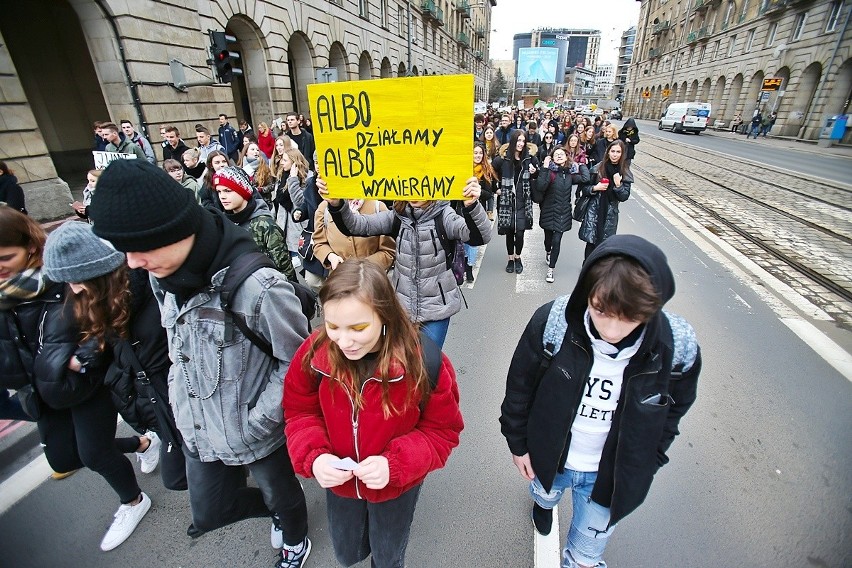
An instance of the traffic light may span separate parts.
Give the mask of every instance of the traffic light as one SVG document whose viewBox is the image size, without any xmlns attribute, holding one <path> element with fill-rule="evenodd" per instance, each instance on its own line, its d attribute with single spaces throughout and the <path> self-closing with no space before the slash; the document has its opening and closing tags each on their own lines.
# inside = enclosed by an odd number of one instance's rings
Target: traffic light
<svg viewBox="0 0 852 568">
<path fill-rule="evenodd" d="M 224 32 L 209 30 L 210 40 L 211 63 L 214 65 L 216 76 L 220 83 L 230 83 L 234 76 L 239 76 L 243 74 L 242 69 L 238 67 L 240 57 L 239 53 L 228 50 L 228 44 L 232 44 L 237 41 L 234 36 L 228 35 Z"/>
</svg>

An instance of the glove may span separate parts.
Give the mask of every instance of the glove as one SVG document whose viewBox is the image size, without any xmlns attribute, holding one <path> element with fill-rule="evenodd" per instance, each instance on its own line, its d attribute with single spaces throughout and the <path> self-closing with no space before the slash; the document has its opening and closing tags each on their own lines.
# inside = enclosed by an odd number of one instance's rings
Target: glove
<svg viewBox="0 0 852 568">
<path fill-rule="evenodd" d="M 104 363 L 105 355 L 101 349 L 96 338 L 90 338 L 77 347 L 74 355 L 80 362 L 82 367 L 88 369 L 100 367 Z"/>
</svg>

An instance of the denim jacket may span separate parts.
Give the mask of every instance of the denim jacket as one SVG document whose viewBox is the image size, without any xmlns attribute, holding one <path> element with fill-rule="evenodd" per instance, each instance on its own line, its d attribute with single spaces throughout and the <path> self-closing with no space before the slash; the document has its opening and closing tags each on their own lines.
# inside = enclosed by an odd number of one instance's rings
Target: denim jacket
<svg viewBox="0 0 852 568">
<path fill-rule="evenodd" d="M 172 364 L 169 374 L 169 396 L 177 425 L 189 450 L 198 454 L 202 461 L 221 461 L 227 465 L 251 463 L 266 456 L 284 444 L 282 406 L 283 380 L 292 356 L 308 335 L 308 326 L 292 287 L 280 272 L 263 267 L 248 277 L 232 295 L 232 310 L 244 317 L 250 328 L 272 343 L 275 359 L 271 359 L 245 337 L 233 322 L 227 325 L 218 290 L 228 269 L 223 269 L 214 274 L 211 287 L 197 294 L 180 307 L 173 294 L 162 291 L 152 278 L 155 293 L 161 306 L 162 324 L 167 331 Z"/>
</svg>

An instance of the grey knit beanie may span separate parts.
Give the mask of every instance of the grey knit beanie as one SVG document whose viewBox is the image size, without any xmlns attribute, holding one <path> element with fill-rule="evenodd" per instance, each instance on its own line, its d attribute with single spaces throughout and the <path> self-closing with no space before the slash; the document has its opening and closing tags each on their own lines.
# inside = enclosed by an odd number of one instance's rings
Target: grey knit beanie
<svg viewBox="0 0 852 568">
<path fill-rule="evenodd" d="M 43 255 L 45 276 L 52 281 L 79 283 L 110 273 L 125 263 L 125 255 L 117 251 L 93 233 L 91 225 L 76 221 L 68 221 L 48 235 Z"/>
</svg>

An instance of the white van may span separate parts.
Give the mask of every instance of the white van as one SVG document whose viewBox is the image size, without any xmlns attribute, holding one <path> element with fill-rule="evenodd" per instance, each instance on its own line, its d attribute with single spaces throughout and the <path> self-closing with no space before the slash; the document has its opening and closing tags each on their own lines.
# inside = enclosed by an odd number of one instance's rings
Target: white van
<svg viewBox="0 0 852 568">
<path fill-rule="evenodd" d="M 676 103 L 670 104 L 661 118 L 658 125 L 658 130 L 669 129 L 673 132 L 692 132 L 699 134 L 706 129 L 711 111 L 711 107 L 710 103 L 693 102 L 687 103 Z"/>
</svg>

